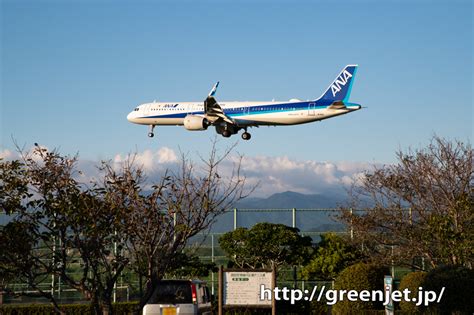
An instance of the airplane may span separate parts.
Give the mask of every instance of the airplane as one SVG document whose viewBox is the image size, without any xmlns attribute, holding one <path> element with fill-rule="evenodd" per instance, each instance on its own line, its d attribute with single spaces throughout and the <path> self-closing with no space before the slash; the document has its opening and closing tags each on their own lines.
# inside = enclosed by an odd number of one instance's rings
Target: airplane
<svg viewBox="0 0 474 315">
<path fill-rule="evenodd" d="M 288 101 L 262 101 L 258 102 L 252 101 L 241 102 L 237 101 L 218 103 L 214 96 L 219 85 L 219 81 L 214 85 L 204 102 L 156 102 L 141 104 L 128 114 L 127 118 L 129 122 L 149 126 L 148 136 L 153 138 L 155 125 L 177 125 L 191 131 L 202 131 L 213 125 L 217 133 L 225 137 L 229 137 L 244 129 L 241 138 L 248 141 L 252 136 L 248 131 L 248 127 L 291 125 L 308 123 L 318 121 L 353 112 L 361 109 L 361 105 L 349 102 L 350 95 L 358 65 L 347 65 L 319 98 L 315 100 L 303 101 L 296 99 L 292 99 Z"/>
</svg>

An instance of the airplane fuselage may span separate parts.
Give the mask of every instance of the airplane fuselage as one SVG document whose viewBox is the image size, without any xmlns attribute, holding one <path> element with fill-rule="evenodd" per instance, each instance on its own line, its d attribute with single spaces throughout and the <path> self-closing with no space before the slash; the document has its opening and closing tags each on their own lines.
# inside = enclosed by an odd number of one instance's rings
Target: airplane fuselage
<svg viewBox="0 0 474 315">
<path fill-rule="evenodd" d="M 346 103 L 344 107 L 339 109 L 329 108 L 332 102 L 310 101 L 292 101 L 287 102 L 273 101 L 249 102 L 240 102 L 236 101 L 228 102 L 220 102 L 219 104 L 226 115 L 232 118 L 240 126 L 277 125 L 287 125 L 302 124 L 317 121 L 344 114 L 360 109 L 360 105 L 352 103 Z M 188 115 L 204 116 L 204 105 L 200 102 L 154 102 L 140 105 L 126 117 L 129 121 L 137 124 L 150 125 L 183 125 L 185 117 Z"/>
</svg>

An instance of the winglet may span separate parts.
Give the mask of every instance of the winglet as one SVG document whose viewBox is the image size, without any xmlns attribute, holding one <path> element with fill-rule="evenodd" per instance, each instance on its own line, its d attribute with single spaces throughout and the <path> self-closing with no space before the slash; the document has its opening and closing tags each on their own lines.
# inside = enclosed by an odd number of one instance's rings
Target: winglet
<svg viewBox="0 0 474 315">
<path fill-rule="evenodd" d="M 213 87 L 209 94 L 209 96 L 214 96 L 216 92 L 216 91 L 219 84 L 219 80 Z"/>
</svg>

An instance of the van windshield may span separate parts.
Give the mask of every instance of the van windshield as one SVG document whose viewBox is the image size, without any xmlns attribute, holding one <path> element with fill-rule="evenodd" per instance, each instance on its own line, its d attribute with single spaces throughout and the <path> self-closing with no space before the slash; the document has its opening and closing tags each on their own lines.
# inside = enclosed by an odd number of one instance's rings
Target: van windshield
<svg viewBox="0 0 474 315">
<path fill-rule="evenodd" d="M 156 289 L 148 302 L 150 304 L 175 304 L 192 303 L 192 296 L 191 283 L 188 281 L 160 281 Z"/>
</svg>

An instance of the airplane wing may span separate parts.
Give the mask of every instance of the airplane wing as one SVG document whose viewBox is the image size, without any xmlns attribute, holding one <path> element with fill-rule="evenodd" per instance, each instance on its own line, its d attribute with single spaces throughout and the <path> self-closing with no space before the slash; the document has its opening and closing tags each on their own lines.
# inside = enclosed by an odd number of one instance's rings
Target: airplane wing
<svg viewBox="0 0 474 315">
<path fill-rule="evenodd" d="M 223 120 L 228 123 L 233 124 L 235 124 L 235 121 L 224 113 L 222 109 L 214 97 L 214 95 L 216 92 L 219 82 L 217 82 L 212 89 L 204 102 L 204 114 L 209 117 L 214 118 L 215 118 L 214 121 Z"/>
</svg>

